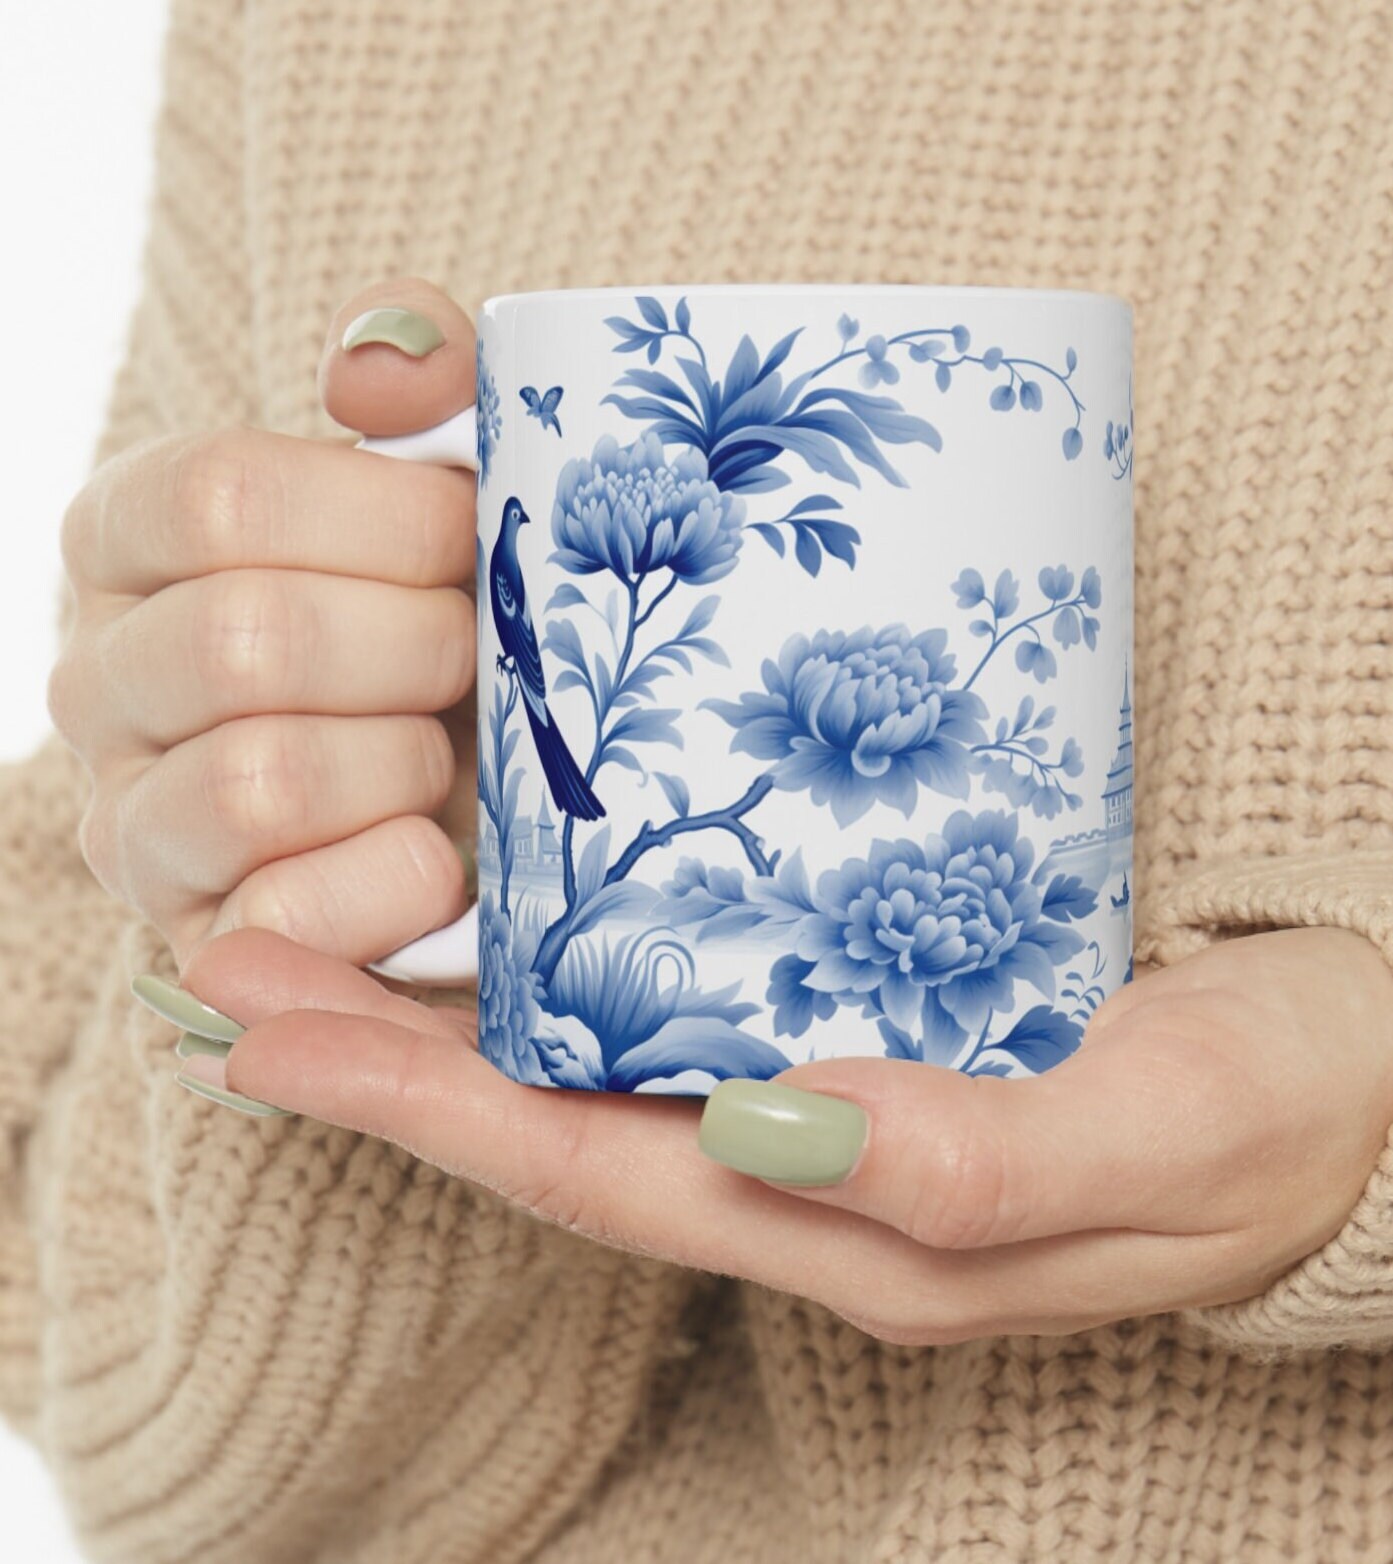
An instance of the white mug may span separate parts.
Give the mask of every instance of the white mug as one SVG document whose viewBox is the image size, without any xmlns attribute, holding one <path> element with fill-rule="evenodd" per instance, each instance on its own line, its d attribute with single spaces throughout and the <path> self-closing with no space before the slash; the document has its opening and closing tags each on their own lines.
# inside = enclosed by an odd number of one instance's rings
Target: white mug
<svg viewBox="0 0 1393 1564">
<path fill-rule="evenodd" d="M 480 901 L 465 917 L 373 965 L 378 973 L 432 985 L 479 979 L 480 1050 L 514 1079 L 538 1085 L 701 1094 L 726 1075 L 765 1077 L 809 1058 L 851 1054 L 913 1058 L 972 1073 L 1035 1074 L 1070 1054 L 1100 1001 L 1131 974 L 1132 312 L 1119 298 L 1068 291 L 817 285 L 665 287 L 523 294 L 488 300 L 479 319 L 477 404 L 432 431 L 362 444 L 381 453 L 472 467 L 478 474 Z"/>
</svg>

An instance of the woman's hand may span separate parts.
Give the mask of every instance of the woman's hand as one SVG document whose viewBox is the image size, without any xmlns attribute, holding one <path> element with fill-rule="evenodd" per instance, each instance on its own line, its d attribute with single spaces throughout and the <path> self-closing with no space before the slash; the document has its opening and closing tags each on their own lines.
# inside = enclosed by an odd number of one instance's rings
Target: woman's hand
<svg viewBox="0 0 1393 1564">
<path fill-rule="evenodd" d="M 475 608 L 464 588 L 474 569 L 474 476 L 396 462 L 338 445 L 238 429 L 147 444 L 105 465 L 72 505 L 63 529 L 64 558 L 76 592 L 76 626 L 49 684 L 53 721 L 88 765 L 94 785 L 81 831 L 84 856 L 107 890 L 143 912 L 168 937 L 180 963 L 211 933 L 249 925 L 271 928 L 354 962 L 372 959 L 458 915 L 464 903 L 463 866 L 449 836 L 432 818 L 452 792 L 456 745 L 472 749 L 473 722 L 450 728 L 435 715 L 458 704 L 474 682 Z M 475 333 L 459 309 L 424 282 L 385 284 L 351 300 L 333 320 L 320 370 L 325 408 L 347 427 L 382 435 L 431 426 L 473 399 Z"/>
<path fill-rule="evenodd" d="M 1335 1234 L 1357 1202 L 1393 1123 L 1393 974 L 1359 935 L 1306 929 L 1233 940 L 1129 985 L 1101 1007 L 1076 1055 L 1038 1079 L 971 1078 L 913 1062 L 835 1059 L 797 1067 L 770 1083 L 721 1083 L 703 1111 L 692 1101 L 536 1089 L 511 1083 L 476 1053 L 472 1014 L 420 1006 L 342 963 L 257 931 L 231 934 L 201 949 L 185 974 L 190 993 L 249 1027 L 224 1059 L 215 1048 L 185 1065 L 214 1095 L 230 1091 L 387 1138 L 449 1171 L 498 1191 L 544 1218 L 629 1250 L 739 1276 L 818 1300 L 872 1334 L 901 1343 L 945 1343 L 995 1334 L 1065 1334 L 1121 1318 L 1252 1297 Z"/>
</svg>

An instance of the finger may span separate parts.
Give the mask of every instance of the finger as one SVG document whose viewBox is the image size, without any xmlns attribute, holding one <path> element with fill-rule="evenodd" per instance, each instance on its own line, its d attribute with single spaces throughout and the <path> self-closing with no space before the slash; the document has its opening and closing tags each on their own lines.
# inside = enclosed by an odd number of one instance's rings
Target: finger
<svg viewBox="0 0 1393 1564">
<path fill-rule="evenodd" d="M 126 886 L 128 900 L 155 913 L 178 904 L 191 895 L 226 895 L 254 870 L 274 860 L 343 839 L 397 815 L 433 814 L 447 796 L 454 774 L 453 752 L 442 725 L 434 718 L 418 716 L 304 717 L 278 715 L 239 719 L 177 745 L 141 774 L 111 806 L 114 832 L 121 840 L 141 842 L 137 883 Z"/>
<path fill-rule="evenodd" d="M 61 531 L 66 565 L 76 582 L 109 593 L 145 596 L 175 581 L 237 567 L 305 569 L 420 586 L 457 585 L 473 575 L 475 499 L 474 475 L 430 465 L 400 462 L 341 446 L 248 429 L 235 429 L 138 448 L 106 464 L 69 509 Z"/>
<path fill-rule="evenodd" d="M 302 571 L 232 570 L 171 585 L 94 630 L 70 652 L 71 704 L 85 754 L 130 747 L 132 739 L 163 749 L 234 718 L 275 712 L 349 715 L 440 711 L 460 700 L 472 685 L 475 659 L 475 609 L 470 597 L 452 586 L 421 589 Z"/>
<path fill-rule="evenodd" d="M 247 928 L 221 935 L 196 950 L 181 969 L 181 985 L 199 999 L 248 1028 L 298 1008 L 386 1020 L 410 1029 L 431 1031 L 454 1038 L 461 1034 L 458 1012 L 428 1007 L 392 991 L 370 975 L 342 959 L 259 928 Z"/>
<path fill-rule="evenodd" d="M 1017 1330 L 1053 1332 L 1185 1303 L 1200 1295 L 1207 1266 L 1196 1240 L 1133 1233 L 1077 1235 L 991 1250 L 935 1252 L 880 1224 L 741 1178 L 699 1156 L 693 1131 L 695 1105 L 677 1100 L 529 1088 L 509 1081 L 472 1050 L 473 1018 L 463 1012 L 435 1012 L 428 1030 L 406 1018 L 345 1014 L 302 1009 L 255 1024 L 232 1048 L 223 1079 L 235 1093 L 395 1141 L 422 1158 L 498 1193 L 543 1217 L 617 1247 L 755 1281 L 822 1301 L 873 1334 L 897 1341 L 945 1342 Z M 190 969 L 201 999 L 217 1004 L 218 986 Z"/>
<path fill-rule="evenodd" d="M 722 1082 L 711 1095 L 702 1137 L 739 1170 L 792 1187 L 804 1199 L 863 1213 L 934 1249 L 984 1248 L 1092 1229 L 1130 1228 L 1181 1233 L 1216 1232 L 1234 1215 L 1225 1204 L 1227 1161 L 1247 1137 L 1227 1081 L 1215 1078 L 1215 1054 L 1182 1007 L 1170 1003 L 1137 1008 L 1060 1066 L 1034 1078 L 973 1077 L 908 1061 L 873 1059 L 828 1060 L 793 1068 L 774 1082 Z M 819 1152 L 819 1138 L 848 1132 L 823 1126 L 828 1098 L 860 1106 L 863 1148 L 851 1167 L 808 1162 L 808 1184 L 796 1158 Z"/>
<path fill-rule="evenodd" d="M 249 928 L 271 930 L 312 949 L 357 965 L 368 962 L 458 918 L 467 904 L 463 860 L 452 841 L 435 821 L 417 815 L 384 821 L 342 841 L 274 861 L 252 872 L 223 902 L 203 939 L 212 939 L 228 931 Z"/>
<path fill-rule="evenodd" d="M 337 311 L 329 327 L 319 372 L 320 395 L 328 414 L 344 427 L 371 435 L 396 435 L 431 427 L 467 407 L 474 400 L 476 343 L 473 325 L 456 303 L 435 286 L 416 277 L 379 283 L 355 295 Z M 388 337 L 396 341 L 371 340 L 347 349 L 343 346 L 347 328 L 359 323 L 369 337 Z M 439 346 L 428 345 L 439 335 Z"/>
</svg>

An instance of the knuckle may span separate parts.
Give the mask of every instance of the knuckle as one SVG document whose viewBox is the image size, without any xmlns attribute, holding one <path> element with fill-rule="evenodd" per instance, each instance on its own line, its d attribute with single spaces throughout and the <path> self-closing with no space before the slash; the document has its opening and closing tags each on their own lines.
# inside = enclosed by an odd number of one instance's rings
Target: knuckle
<svg viewBox="0 0 1393 1564">
<path fill-rule="evenodd" d="M 425 816 L 407 816 L 400 820 L 398 828 L 399 838 L 394 848 L 395 854 L 413 880 L 413 888 L 425 905 L 433 907 L 441 903 L 460 905 L 466 888 L 464 864 L 459 852 L 442 828 Z"/>
<path fill-rule="evenodd" d="M 438 807 L 449 795 L 453 785 L 455 773 L 455 762 L 452 744 L 443 723 L 434 717 L 421 719 L 413 724 L 414 732 L 412 741 L 416 747 L 415 761 L 427 796 L 433 807 Z"/>
<path fill-rule="evenodd" d="M 82 488 L 68 505 L 61 520 L 59 533 L 60 555 L 67 576 L 74 582 L 83 579 L 86 561 L 90 555 L 95 523 L 100 507 L 92 483 Z"/>
<path fill-rule="evenodd" d="M 465 592 L 455 589 L 447 589 L 446 627 L 441 648 L 440 703 L 442 707 L 452 706 L 462 699 L 474 685 L 476 673 L 476 610 L 474 602 Z"/>
<path fill-rule="evenodd" d="M 80 852 L 95 878 L 111 894 L 120 896 L 122 881 L 122 857 L 119 827 L 114 801 L 102 790 L 94 790 L 80 819 L 77 833 Z"/>
<path fill-rule="evenodd" d="M 317 770 L 307 744 L 295 740 L 295 724 L 275 719 L 233 721 L 214 731 L 203 781 L 204 798 L 209 815 L 218 829 L 245 843 L 280 839 L 305 827 L 312 815 Z"/>
<path fill-rule="evenodd" d="M 215 690 L 238 706 L 254 706 L 272 697 L 284 686 L 293 655 L 305 649 L 296 647 L 289 593 L 272 572 L 231 572 L 211 577 L 200 586 L 205 601 L 194 615 L 190 628 L 192 664 L 202 686 Z"/>
<path fill-rule="evenodd" d="M 60 656 L 50 671 L 46 687 L 46 704 L 48 713 L 56 730 L 72 743 L 78 740 L 84 727 L 83 719 L 87 708 L 86 698 L 90 681 L 72 644 Z"/>
<path fill-rule="evenodd" d="M 312 944 L 304 935 L 312 928 L 317 932 L 318 925 L 312 914 L 307 915 L 306 897 L 297 895 L 286 870 L 279 865 L 273 865 L 250 876 L 240 885 L 232 897 L 226 920 L 228 928 L 257 928 L 274 932 L 301 943 Z"/>
<path fill-rule="evenodd" d="M 208 568 L 221 568 L 255 558 L 266 536 L 273 492 L 268 454 L 253 430 L 232 428 L 194 439 L 183 445 L 175 458 L 173 523 L 187 536 L 192 534 Z"/>
<path fill-rule="evenodd" d="M 1008 1176 L 1010 1157 L 987 1114 L 949 1124 L 936 1138 L 925 1165 L 921 1148 L 916 1148 L 915 1165 L 904 1182 L 910 1191 L 905 1230 L 915 1241 L 931 1249 L 964 1249 L 1011 1241 L 1022 1226 L 1024 1211 Z"/>
</svg>

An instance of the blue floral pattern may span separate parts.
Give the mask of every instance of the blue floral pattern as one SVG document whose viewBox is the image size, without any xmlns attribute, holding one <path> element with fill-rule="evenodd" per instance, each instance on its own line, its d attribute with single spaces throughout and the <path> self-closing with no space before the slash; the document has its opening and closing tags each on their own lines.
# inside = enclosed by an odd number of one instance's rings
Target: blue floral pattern
<svg viewBox="0 0 1393 1564">
<path fill-rule="evenodd" d="M 480 484 L 487 484 L 502 431 L 501 402 L 494 379 L 486 359 L 483 343 L 481 338 L 476 345 L 476 452 L 479 466 L 478 477 Z"/>
<path fill-rule="evenodd" d="M 713 700 L 702 702 L 737 730 L 732 748 L 770 762 L 775 785 L 786 790 L 808 790 L 814 804 L 829 806 L 839 826 L 852 824 L 878 802 L 888 803 L 910 816 L 922 786 L 960 799 L 968 796 L 972 743 L 984 741 L 985 704 L 974 693 L 951 688 L 956 670 L 944 630 L 913 634 L 898 624 L 875 632 L 869 626 L 853 633 L 820 631 L 811 638 L 796 635 L 783 648 L 776 663 L 764 663 L 764 693 L 744 695 L 738 703 Z"/>
<path fill-rule="evenodd" d="M 481 906 L 480 1040 L 485 1055 L 516 1080 L 603 1090 L 701 1090 L 724 1075 L 772 1076 L 791 1061 L 747 1026 L 763 1010 L 733 987 L 702 988 L 694 948 L 729 938 L 769 949 L 765 1018 L 776 1039 L 799 1037 L 849 1011 L 875 1025 L 885 1053 L 984 1074 L 1046 1069 L 1078 1045 L 1100 974 L 1066 966 L 1087 949 L 1076 923 L 1096 910 L 1099 888 L 1047 865 L 1005 809 L 962 807 L 934 834 L 876 841 L 809 885 L 800 854 L 766 839 L 779 816 L 762 808 L 773 793 L 801 794 L 842 828 L 885 806 L 910 818 L 926 793 L 966 804 L 978 790 L 1043 818 L 1078 808 L 1083 751 L 1075 736 L 1055 737 L 1057 709 L 1019 691 L 1000 709 L 1002 675 L 1039 688 L 1057 677 L 1060 656 L 1097 648 L 1103 585 L 1095 565 L 1040 569 L 1026 602 L 1018 576 L 962 564 L 953 591 L 966 624 L 811 629 L 770 648 L 756 690 L 697 703 L 730 729 L 730 751 L 755 763 L 735 798 L 695 798 L 702 770 L 658 769 L 656 754 L 684 750 L 683 706 L 662 703 L 671 684 L 729 662 L 714 625 L 722 598 L 699 591 L 740 569 L 751 532 L 784 564 L 814 577 L 831 562 L 855 570 L 864 526 L 844 510 L 866 479 L 903 487 L 891 448 L 944 449 L 938 429 L 884 392 L 924 372 L 944 395 L 969 374 L 986 377 L 989 408 L 1001 412 L 1063 409 L 1062 457 L 1072 463 L 1084 446 L 1073 348 L 1061 368 L 992 346 L 976 354 L 964 324 L 862 336 L 861 322 L 842 314 L 832 356 L 799 369 L 801 329 L 762 350 L 743 336 L 722 372 L 713 368 L 685 297 L 671 307 L 646 294 L 609 322 L 616 353 L 643 363 L 622 369 L 604 403 L 631 426 L 628 442 L 609 432 L 563 464 L 553 495 L 550 562 L 563 575 L 535 622 L 552 692 L 583 691 L 593 727 L 571 743 L 586 784 L 605 798 L 618 786 L 648 789 L 657 806 L 626 841 L 606 820 L 579 843 L 569 814 L 543 849 L 554 857 L 561 897 L 531 901 L 513 885 L 532 820 L 519 814 L 523 721 L 516 670 L 505 664 L 480 724 L 480 797 L 499 867 Z M 659 891 L 632 876 L 649 855 L 686 838 L 735 850 L 743 870 L 684 856 Z M 497 393 L 481 349 L 478 369 L 481 482 L 502 429 Z M 765 497 L 812 473 L 832 487 L 773 504 Z"/>
</svg>

